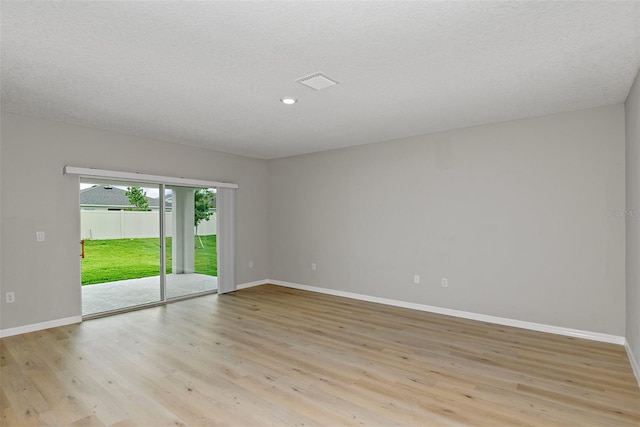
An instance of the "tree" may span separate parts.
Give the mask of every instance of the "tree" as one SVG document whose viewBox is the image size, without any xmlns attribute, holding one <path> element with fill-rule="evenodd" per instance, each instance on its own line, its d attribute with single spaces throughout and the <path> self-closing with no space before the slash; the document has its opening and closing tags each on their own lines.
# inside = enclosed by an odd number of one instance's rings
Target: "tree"
<svg viewBox="0 0 640 427">
<path fill-rule="evenodd" d="M 125 193 L 128 198 L 130 203 L 135 206 L 135 210 L 142 211 L 148 211 L 148 200 L 146 196 L 146 191 L 139 187 L 127 187 L 127 192 Z"/>
<path fill-rule="evenodd" d="M 198 226 L 203 220 L 208 221 L 213 213 L 211 209 L 215 207 L 215 193 L 208 189 L 197 189 L 194 194 L 194 225 L 196 229 L 196 236 L 198 236 Z M 204 247 L 200 238 L 201 247 Z"/>
</svg>

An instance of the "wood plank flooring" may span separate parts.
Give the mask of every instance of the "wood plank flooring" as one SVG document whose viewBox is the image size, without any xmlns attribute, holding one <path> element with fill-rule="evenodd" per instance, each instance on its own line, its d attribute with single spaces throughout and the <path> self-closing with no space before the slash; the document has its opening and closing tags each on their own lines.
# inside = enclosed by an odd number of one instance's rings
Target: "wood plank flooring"
<svg viewBox="0 0 640 427">
<path fill-rule="evenodd" d="M 577 426 L 640 426 L 640 392 L 623 347 L 507 327 L 267 285 L 218 296 L 214 295 L 0 340 L 0 426 L 289 426 L 398 425 L 419 426 Z"/>
</svg>

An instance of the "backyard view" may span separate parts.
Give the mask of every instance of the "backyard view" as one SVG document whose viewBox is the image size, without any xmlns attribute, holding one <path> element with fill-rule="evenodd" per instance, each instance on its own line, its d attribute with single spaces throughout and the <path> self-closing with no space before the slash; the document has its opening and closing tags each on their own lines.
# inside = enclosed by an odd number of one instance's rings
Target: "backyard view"
<svg viewBox="0 0 640 427">
<path fill-rule="evenodd" d="M 216 189 L 170 186 L 165 187 L 118 182 L 110 183 L 101 182 L 81 184 L 80 194 L 81 238 L 84 242 L 84 256 L 81 262 L 81 273 L 83 316 L 94 315 L 201 293 L 214 292 L 217 288 L 217 240 Z M 164 244 L 164 260 L 161 257 L 161 244 Z M 167 271 L 161 272 L 161 261 Z"/>
<path fill-rule="evenodd" d="M 82 286 L 107 282 L 147 277 L 158 276 L 159 238 L 135 238 L 131 239 L 85 240 L 85 257 L 82 261 Z M 195 261 L 195 272 L 201 274 L 212 276 L 217 276 L 217 264 L 216 235 L 205 235 L 196 240 Z M 167 251 L 166 273 L 170 275 L 172 268 L 172 239 L 167 237 Z"/>
</svg>

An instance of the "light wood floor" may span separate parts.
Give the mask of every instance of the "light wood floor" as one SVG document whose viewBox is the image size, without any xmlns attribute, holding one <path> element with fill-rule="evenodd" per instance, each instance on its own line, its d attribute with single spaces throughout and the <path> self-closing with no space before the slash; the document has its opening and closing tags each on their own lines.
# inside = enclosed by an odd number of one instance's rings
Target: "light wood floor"
<svg viewBox="0 0 640 427">
<path fill-rule="evenodd" d="M 212 295 L 159 307 L 0 340 L 1 350 L 0 426 L 54 425 L 93 426 L 218 426 L 305 425 L 309 426 L 376 425 L 454 426 L 468 425 L 491 426 L 527 425 L 640 426 L 640 394 L 623 347 L 516 329 L 267 285 L 220 296 Z"/>
</svg>

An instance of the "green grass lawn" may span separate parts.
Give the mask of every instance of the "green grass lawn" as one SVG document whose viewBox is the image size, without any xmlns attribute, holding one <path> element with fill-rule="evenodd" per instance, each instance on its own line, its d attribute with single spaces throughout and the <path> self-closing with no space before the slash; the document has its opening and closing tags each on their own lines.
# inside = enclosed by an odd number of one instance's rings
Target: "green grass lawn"
<svg viewBox="0 0 640 427">
<path fill-rule="evenodd" d="M 153 276 L 159 275 L 159 259 L 160 247 L 158 238 L 141 238 L 139 239 L 85 240 L 85 257 L 82 261 L 82 285 L 86 285 Z M 196 236 L 195 265 L 196 273 L 217 276 L 217 266 L 216 235 L 200 236 L 205 247 L 201 248 L 199 240 Z M 167 252 L 166 273 L 171 274 L 171 238 L 167 238 Z"/>
</svg>

